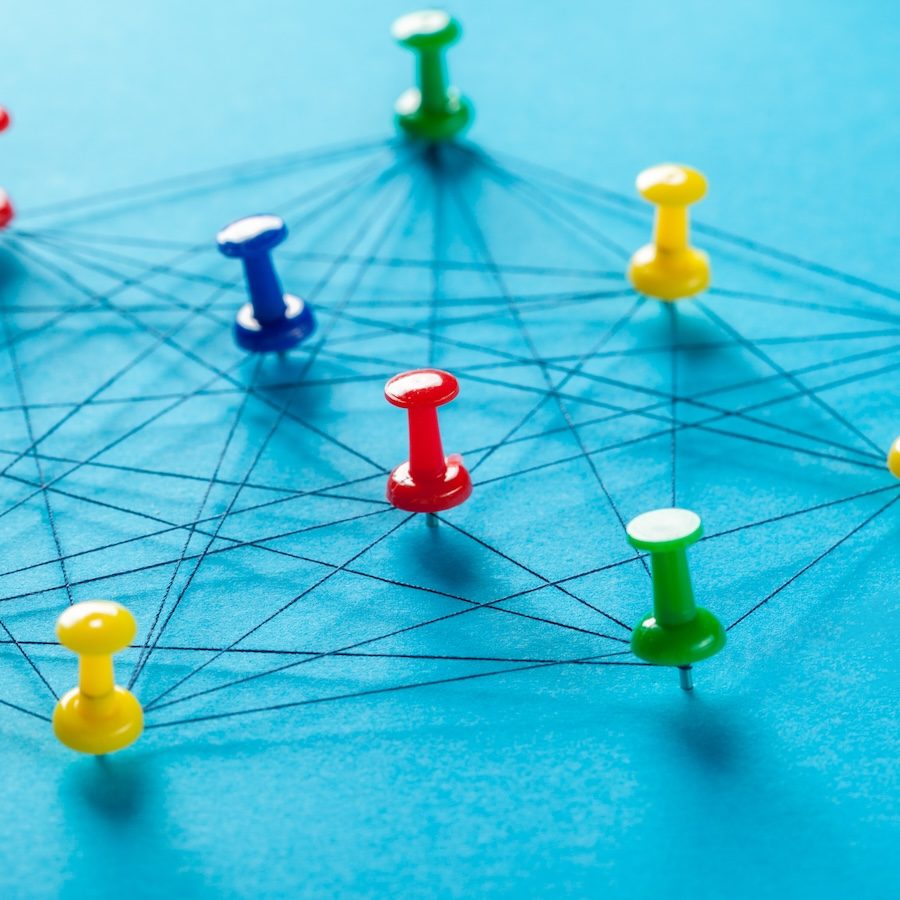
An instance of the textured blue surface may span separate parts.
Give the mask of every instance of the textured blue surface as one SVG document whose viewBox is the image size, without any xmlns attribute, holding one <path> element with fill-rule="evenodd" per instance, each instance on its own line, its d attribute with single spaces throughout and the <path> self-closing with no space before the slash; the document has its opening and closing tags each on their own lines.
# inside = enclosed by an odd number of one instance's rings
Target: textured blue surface
<svg viewBox="0 0 900 900">
<path fill-rule="evenodd" d="M 55 12 L 20 4 L 0 35 L 12 129 L 0 138 L 0 178 L 21 214 L 4 240 L 0 372 L 0 701 L 0 723 L 2 894 L 32 896 L 516 895 L 889 897 L 897 894 L 897 603 L 900 488 L 883 467 L 883 452 L 900 431 L 900 279 L 897 274 L 898 11 L 883 3 L 621 4 L 457 3 L 467 34 L 451 56 L 453 78 L 477 105 L 470 143 L 432 160 L 388 140 L 392 100 L 411 82 L 410 60 L 387 36 L 396 4 L 269 2 L 266 16 L 242 4 L 165 2 L 136 7 L 103 2 Z M 148 705 L 146 736 L 132 749 L 102 761 L 78 757 L 57 745 L 43 719 L 75 676 L 74 659 L 52 643 L 54 619 L 67 602 L 100 595 L 128 604 L 155 650 L 123 653 L 117 673 Z M 650 605 L 649 582 L 618 521 L 673 500 L 702 514 L 708 536 L 690 551 L 698 600 L 733 626 L 725 652 L 698 667 L 696 695 L 682 695 L 673 672 L 636 665 L 623 642 Z M 647 239 L 650 211 L 632 198 L 635 172 L 667 157 L 696 164 L 712 182 L 694 238 L 713 255 L 715 290 L 675 309 L 635 300 L 621 275 L 628 252 Z M 435 530 L 383 504 L 385 472 L 406 457 L 404 415 L 383 401 L 382 383 L 398 370 L 433 363 L 458 374 L 462 394 L 441 413 L 446 449 L 464 453 L 476 491 Z M 292 233 L 277 255 L 284 288 L 314 302 L 320 331 L 283 360 L 243 356 L 230 333 L 244 290 L 234 263 L 219 256 L 213 236 L 224 223 L 259 209 L 283 214 Z"/>
</svg>

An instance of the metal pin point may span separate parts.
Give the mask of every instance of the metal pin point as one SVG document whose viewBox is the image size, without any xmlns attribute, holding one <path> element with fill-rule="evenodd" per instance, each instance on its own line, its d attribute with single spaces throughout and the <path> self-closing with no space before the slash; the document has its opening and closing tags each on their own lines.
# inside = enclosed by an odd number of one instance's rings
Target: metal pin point
<svg viewBox="0 0 900 900">
<path fill-rule="evenodd" d="M 692 665 L 679 666 L 679 670 L 680 686 L 683 691 L 689 692 L 693 690 Z"/>
</svg>

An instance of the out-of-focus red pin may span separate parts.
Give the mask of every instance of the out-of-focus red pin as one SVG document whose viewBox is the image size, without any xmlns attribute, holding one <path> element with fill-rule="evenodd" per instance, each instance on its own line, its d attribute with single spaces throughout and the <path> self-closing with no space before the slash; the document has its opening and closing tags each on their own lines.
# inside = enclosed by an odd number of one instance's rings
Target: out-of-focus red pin
<svg viewBox="0 0 900 900">
<path fill-rule="evenodd" d="M 9 224 L 14 215 L 14 209 L 7 193 L 0 187 L 0 229 Z M 5 108 L 0 107 L 0 132 L 4 131 L 9 127 L 11 120 L 9 113 Z"/>
</svg>

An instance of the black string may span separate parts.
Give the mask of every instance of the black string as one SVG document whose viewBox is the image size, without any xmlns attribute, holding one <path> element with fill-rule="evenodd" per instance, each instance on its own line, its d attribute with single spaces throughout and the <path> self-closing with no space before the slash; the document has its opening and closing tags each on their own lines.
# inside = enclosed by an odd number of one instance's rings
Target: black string
<svg viewBox="0 0 900 900">
<path fill-rule="evenodd" d="M 670 408 L 670 415 L 672 422 L 670 433 L 670 489 L 671 507 L 677 507 L 677 441 L 678 431 L 676 418 L 678 398 L 678 354 L 676 350 L 677 340 L 677 311 L 674 303 L 668 303 L 668 310 L 670 325 L 670 342 L 672 349 L 670 355 L 670 391 L 671 395 Z"/>
<path fill-rule="evenodd" d="M 694 219 L 692 226 L 696 231 L 761 256 L 767 256 L 779 262 L 891 299 L 900 299 L 900 292 L 888 287 L 817 262 L 807 260 L 799 256 Z M 545 166 L 518 158 L 508 153 L 499 154 L 492 152 L 492 156 L 508 159 L 559 184 L 567 187 L 575 198 L 582 201 L 590 194 L 625 210 L 645 212 L 645 205 L 633 197 L 595 185 L 573 176 L 555 171 Z"/>
<path fill-rule="evenodd" d="M 342 694 L 247 709 L 161 722 L 153 722 L 146 725 L 148 729 L 188 724 L 299 707 L 323 703 L 383 694 L 419 688 L 462 682 L 489 677 L 523 672 L 536 669 L 579 664 L 590 661 L 599 661 L 602 655 L 558 661 L 544 662 L 489 671 L 407 684 L 371 689 Z M 637 662 L 624 662 L 616 664 L 632 667 L 645 667 L 650 664 Z"/>
<path fill-rule="evenodd" d="M 454 371 L 467 373 L 471 379 L 509 389 L 536 390 L 478 373 L 487 370 L 491 375 L 513 366 L 528 366 L 539 369 L 546 382 L 546 390 L 540 390 L 536 409 L 552 399 L 559 405 L 566 426 L 529 435 L 519 435 L 530 416 L 516 425 L 501 442 L 472 451 L 490 455 L 499 448 L 520 441 L 535 440 L 554 431 L 571 433 L 582 451 L 570 459 L 586 459 L 603 487 L 592 458 L 617 447 L 633 446 L 661 435 L 668 435 L 672 457 L 672 503 L 676 501 L 676 444 L 678 431 L 693 427 L 710 433 L 869 469 L 876 469 L 886 477 L 883 451 L 858 430 L 855 434 L 866 442 L 868 449 L 846 446 L 823 435 L 812 434 L 750 415 L 753 411 L 811 393 L 812 392 L 796 379 L 803 373 L 886 355 L 897 347 L 857 354 L 840 363 L 830 358 L 822 364 L 791 372 L 777 367 L 776 375 L 750 381 L 761 385 L 776 379 L 791 381 L 799 390 L 791 395 L 757 402 L 736 411 L 708 403 L 701 398 L 717 393 L 739 390 L 739 385 L 724 386 L 681 398 L 678 389 L 677 355 L 682 349 L 735 345 L 756 348 L 758 356 L 774 368 L 777 366 L 760 348 L 768 343 L 792 344 L 804 339 L 793 337 L 772 337 L 749 342 L 735 331 L 729 341 L 678 344 L 674 308 L 669 344 L 657 348 L 636 348 L 601 353 L 602 341 L 587 354 L 542 357 L 532 341 L 520 310 L 571 309 L 576 304 L 614 302 L 633 295 L 630 290 L 575 290 L 513 296 L 506 286 L 504 274 L 519 273 L 541 277 L 577 277 L 597 281 L 605 279 L 622 281 L 621 272 L 604 272 L 602 269 L 529 266 L 497 262 L 486 237 L 458 185 L 450 184 L 451 191 L 456 191 L 456 206 L 483 259 L 469 264 L 444 258 L 443 246 L 450 226 L 442 213 L 446 177 L 439 155 L 423 161 L 432 167 L 433 193 L 435 193 L 432 260 L 417 260 L 409 257 L 373 251 L 369 255 L 345 252 L 337 255 L 322 252 L 317 249 L 284 256 L 300 260 L 318 260 L 329 264 L 333 274 L 344 266 L 358 264 L 360 269 L 382 265 L 389 268 L 425 268 L 431 272 L 431 306 L 424 305 L 427 315 L 419 327 L 392 320 L 404 314 L 404 307 L 414 314 L 416 298 L 388 300 L 356 298 L 355 307 L 368 306 L 380 311 L 390 311 L 391 320 L 383 321 L 348 311 L 345 304 L 333 305 L 323 302 L 319 308 L 329 333 L 339 322 L 357 326 L 353 332 L 329 342 L 329 349 L 320 341 L 309 356 L 302 376 L 277 384 L 259 383 L 255 373 L 248 385 L 231 376 L 231 369 L 220 372 L 200 356 L 175 341 L 168 344 L 184 358 L 213 373 L 213 378 L 193 392 L 160 396 L 160 401 L 177 405 L 190 397 L 220 394 L 239 396 L 239 407 L 230 436 L 236 427 L 245 405 L 251 396 L 263 401 L 280 416 L 278 411 L 287 409 L 295 392 L 313 386 L 379 381 L 383 374 L 350 375 L 317 379 L 305 378 L 310 365 L 319 352 L 351 363 L 377 362 L 360 347 L 362 341 L 397 333 L 423 340 L 429 362 L 434 362 L 440 347 L 474 349 L 493 358 L 492 362 L 460 367 Z M 226 479 L 219 469 L 231 438 L 227 442 L 209 478 L 191 473 L 158 472 L 134 466 L 117 465 L 97 461 L 96 457 L 117 445 L 118 440 L 85 460 L 66 460 L 65 457 L 40 452 L 37 446 L 71 417 L 87 406 L 125 402 L 122 398 L 103 398 L 100 392 L 77 404 L 29 404 L 20 389 L 19 404 L 4 409 L 19 410 L 27 420 L 36 409 L 61 409 L 63 418 L 52 425 L 49 432 L 35 436 L 29 424 L 28 443 L 31 445 L 22 452 L 0 450 L 13 458 L 5 470 L 5 480 L 36 487 L 31 497 L 40 495 L 50 512 L 50 493 L 141 516 L 166 526 L 151 533 L 108 543 L 102 546 L 65 554 L 59 542 L 56 544 L 56 559 L 19 566 L 7 575 L 51 564 L 61 565 L 64 584 L 2 599 L 7 600 L 36 595 L 50 590 L 68 590 L 70 598 L 72 586 L 163 565 L 176 565 L 167 589 L 167 597 L 179 569 L 187 561 L 200 562 L 215 554 L 246 546 L 293 559 L 309 561 L 330 568 L 323 581 L 340 571 L 387 583 L 403 589 L 426 591 L 466 603 L 466 607 L 446 616 L 404 627 L 400 633 L 482 608 L 625 643 L 625 638 L 609 636 L 501 606 L 510 600 L 550 588 L 555 588 L 589 575 L 636 562 L 646 565 L 643 555 L 637 554 L 589 571 L 569 575 L 550 582 L 532 568 L 514 561 L 502 548 L 495 547 L 444 519 L 444 527 L 454 528 L 489 550 L 521 567 L 543 583 L 508 596 L 481 603 L 421 585 L 413 585 L 352 567 L 352 559 L 343 565 L 317 560 L 266 545 L 288 535 L 391 512 L 382 500 L 354 496 L 354 489 L 370 480 L 384 478 L 384 466 L 375 460 L 367 460 L 375 471 L 372 474 L 314 490 L 291 490 L 290 488 L 250 482 L 253 465 L 243 479 Z M 215 251 L 208 241 L 201 249 L 174 240 L 79 234 L 51 229 L 13 232 L 12 246 L 23 249 L 23 257 L 30 253 L 32 259 L 87 298 L 87 302 L 75 305 L 65 305 L 44 310 L 54 314 L 52 321 L 59 321 L 68 314 L 89 316 L 99 311 L 115 312 L 144 333 L 157 338 L 160 334 L 140 318 L 145 313 L 183 309 L 192 321 L 203 316 L 216 329 L 226 322 L 208 303 L 199 309 L 147 284 L 154 274 L 165 274 L 188 283 L 204 284 L 220 292 L 236 289 L 235 283 L 183 269 L 177 257 L 171 263 L 145 268 L 143 261 L 97 246 L 103 244 L 142 247 L 145 249 L 189 249 L 192 259 L 194 253 L 211 253 Z M 204 483 L 205 497 L 190 523 L 173 523 L 142 510 L 130 510 L 126 507 L 64 490 L 55 482 L 85 465 L 169 478 L 187 478 Z M 243 541 L 222 533 L 226 519 L 314 494 L 321 497 L 335 497 L 368 504 L 374 503 L 380 507 L 345 518 L 293 530 L 282 535 L 269 535 Z M 476 169 L 532 210 L 536 210 L 543 225 L 552 220 L 578 237 L 598 244 L 619 258 L 625 258 L 628 253 L 558 198 L 564 195 L 551 195 L 544 186 L 511 172 L 498 164 L 492 158 L 466 147 L 447 151 L 477 162 Z M 92 577 L 71 583 L 65 567 L 65 561 L 117 546 L 147 539 L 155 535 L 184 529 L 186 537 L 180 554 L 172 560 L 151 563 L 148 567 L 130 568 L 127 572 Z M 575 424 L 566 413 L 564 402 L 575 400 L 612 412 L 594 423 L 632 415 L 660 422 L 666 428 L 655 433 L 619 444 L 589 449 L 580 436 L 587 422 Z M 470 657 L 434 654 L 381 654 L 342 649 L 319 653 L 236 647 L 243 637 L 229 647 L 186 648 L 221 655 L 226 653 L 271 653 L 302 657 L 288 665 L 302 664 L 324 656 L 358 655 L 384 658 L 456 659 L 469 662 L 529 663 L 524 668 L 540 667 L 545 665 L 639 665 L 637 662 L 603 660 L 602 657 L 519 660 L 498 654 Z M 616 356 L 627 358 L 631 353 L 669 353 L 672 383 L 669 390 L 656 392 L 582 371 L 587 360 Z M 517 323 L 531 357 L 483 347 L 475 343 L 450 338 L 444 331 L 510 317 Z M 373 142 L 369 148 L 364 145 L 259 163 L 257 169 L 245 169 L 240 177 L 259 178 L 290 171 L 296 165 L 332 165 L 377 152 L 391 145 L 390 142 Z M 649 394 L 655 401 L 640 408 L 618 407 L 593 398 L 574 397 L 561 391 L 574 376 L 598 385 L 614 385 L 633 394 Z M 138 188 L 133 197 L 126 192 L 109 192 L 106 196 L 83 205 L 82 210 L 72 205 L 73 212 L 86 217 L 94 214 L 88 208 L 127 203 L 139 197 L 170 193 L 169 200 L 182 190 L 186 195 L 200 190 L 198 177 L 167 180 L 167 184 Z M 499 295 L 446 298 L 440 281 L 445 270 L 475 271 L 489 275 L 497 285 Z M 850 454 L 854 459 L 714 427 L 716 421 L 733 417 L 767 427 Z M 899 485 L 873 488 L 850 496 L 744 524 L 706 537 L 704 541 L 896 489 Z M 444 683 L 446 680 L 413 683 L 234 712 L 177 720 L 177 722 L 199 721 Z M 54 254 L 57 259 L 83 266 L 86 270 L 116 279 L 115 288 L 101 296 L 77 280 L 68 269 L 57 266 L 35 252 L 38 247 Z M 224 689 L 232 685 L 283 670 L 283 667 L 253 674 L 236 682 L 231 682 L 162 703 L 158 702 L 195 673 L 188 673 L 187 677 L 147 704 L 151 709 L 177 704 L 203 694 Z M 204 507 L 214 484 L 235 488 L 234 501 L 224 513 L 204 516 Z M 894 498 L 746 614 L 732 624 L 733 627 L 870 522 L 900 497 Z M 150 652 L 171 646 L 161 642 L 162 628 L 153 634 L 154 629 L 161 616 L 157 613 L 144 644 L 140 648 L 132 682 L 145 665 Z M 814 388 L 816 397 L 824 391 L 894 371 L 900 364 L 886 365 L 869 372 L 844 377 Z M 126 311 L 109 302 L 110 296 L 131 288 L 151 299 L 140 306 L 130 306 Z M 236 504 L 236 496 L 247 486 L 276 493 L 277 496 L 239 509 Z M 6 344 L 10 347 L 39 337 L 53 327 L 45 322 L 34 329 L 7 334 Z M 807 340 L 851 340 L 851 337 L 897 336 L 886 328 L 879 332 L 845 332 L 810 337 Z M 21 476 L 8 474 L 14 464 L 31 455 L 37 469 L 37 485 Z M 46 482 L 42 470 L 44 460 L 57 460 L 75 465 L 56 479 Z M 677 412 L 682 404 L 716 413 L 697 422 L 678 422 Z M 878 319 L 879 313 L 828 308 L 829 313 Z M 209 185 L 201 189 L 210 191 L 220 175 L 224 181 L 236 175 L 219 169 L 208 174 Z M 203 535 L 209 542 L 201 553 L 189 552 L 193 535 Z M 561 592 L 610 619 L 602 610 L 564 589 Z M 448 680 L 463 680 L 505 673 L 508 669 L 484 672 Z M 478 486 L 504 478 L 518 477 L 533 468 L 504 474 L 499 478 L 478 482 Z M 835 270 L 819 267 L 817 272 L 839 280 L 845 276 Z M 312 423 L 305 424 L 325 441 L 333 438 Z M 637 303 L 618 321 L 618 328 L 630 321 Z M 820 308 L 803 302 L 785 298 L 785 305 Z M 47 718 L 0 700 L 2 704 L 45 720 Z M 116 265 L 136 270 L 134 277 L 125 277 Z M 621 209 L 640 209 L 640 203 L 618 203 Z M 342 353 L 336 347 L 349 343 L 356 353 Z M 136 427 L 135 434 L 158 419 L 158 415 Z M 364 644 L 374 643 L 391 635 L 382 635 L 365 639 Z M 268 395 L 285 390 L 287 397 L 277 400 Z M 900 319 L 881 316 L 880 320 L 897 325 Z M 176 721 L 152 723 L 151 728 L 176 724 Z M 28 658 L 22 647 L 10 634 L 8 639 Z M 381 360 L 381 365 L 395 366 L 403 361 Z M 839 419 L 850 431 L 857 427 L 842 417 Z M 359 451 L 345 444 L 345 450 L 359 458 Z M 778 302 L 760 295 L 755 297 L 759 302 Z M 880 287 L 872 284 L 854 285 L 869 290 Z M 618 202 L 613 194 L 604 197 L 605 202 Z M 129 402 L 149 401 L 148 397 L 130 398 Z M 214 541 L 220 540 L 228 545 L 213 548 Z M 319 220 L 319 213 L 309 215 L 309 221 Z M 204 662 L 200 669 L 205 668 L 218 656 Z M 22 312 L 37 311 L 38 307 L 23 308 Z M 559 379 L 551 378 L 551 372 L 560 372 Z M 328 210 L 328 201 L 322 204 L 323 214 Z M 823 407 L 838 417 L 827 403 Z M 741 245 L 755 253 L 746 241 Z M 109 382 L 118 383 L 121 373 Z M 624 622 L 616 621 L 622 628 L 627 628 Z M 562 461 L 553 461 L 549 465 L 559 465 Z M 406 228 L 411 231 L 411 219 Z M 734 240 L 733 235 L 722 239 Z M 400 528 L 402 521 L 392 529 Z M 50 521 L 51 530 L 56 526 Z"/>
<path fill-rule="evenodd" d="M 454 184 L 452 193 L 481 254 L 487 264 L 500 292 L 506 297 L 510 314 L 545 382 L 548 391 L 553 397 L 561 414 L 569 427 L 570 432 L 581 449 L 580 457 L 586 460 L 607 502 L 624 530 L 625 520 L 583 443 L 582 439 L 558 393 L 555 389 L 546 367 L 541 360 L 540 355 L 507 287 L 502 275 L 493 263 L 493 257 L 482 230 L 465 199 Z M 650 576 L 649 569 L 642 560 L 648 579 Z"/>
<path fill-rule="evenodd" d="M 803 567 L 778 587 L 727 626 L 726 630 L 730 630 L 745 620 L 760 609 L 804 574 L 829 556 L 849 539 L 861 531 L 873 522 L 900 499 L 900 493 L 898 493 L 877 510 L 852 529 L 810 562 Z"/>
<path fill-rule="evenodd" d="M 211 549 L 213 544 L 273 437 L 284 418 L 295 396 L 293 391 L 285 400 L 263 439 L 260 443 L 242 481 L 236 489 L 223 516 L 218 520 L 214 532 L 194 566 L 179 594 L 159 628 L 156 641 L 160 639 Z M 384 209 L 379 205 L 375 205 L 371 215 L 367 216 L 353 235 L 347 246 L 347 252 L 354 251 L 373 225 L 383 215 Z M 317 356 L 316 348 L 324 345 L 330 330 L 328 326 L 321 334 L 315 346 L 308 356 L 297 381 L 297 389 Z M 314 300 L 330 281 L 341 264 L 337 260 L 330 268 L 310 294 L 310 299 Z M 358 269 L 357 277 L 345 293 L 344 304 L 348 304 L 368 269 L 363 263 Z M 395 222 L 389 216 L 387 226 L 383 228 L 376 242 L 376 248 L 385 240 Z M 137 669 L 132 678 L 132 684 L 147 664 L 154 650 L 152 646 L 144 658 L 142 667 Z M 401 199 L 404 206 L 411 195 L 408 191 Z M 393 169 L 391 177 L 402 169 Z M 391 179 L 384 179 L 384 183 Z"/>
<path fill-rule="evenodd" d="M 733 327 L 707 306 L 702 303 L 698 303 L 699 308 L 714 322 L 737 340 L 752 353 L 789 381 L 802 392 L 802 396 L 806 396 L 814 402 L 849 430 L 872 448 L 876 455 L 882 452 L 878 445 L 819 396 L 817 392 L 801 383 L 795 375 L 782 367 L 751 341 L 737 332 Z"/>
<path fill-rule="evenodd" d="M 291 153 L 259 160 L 224 166 L 202 172 L 162 179 L 132 187 L 115 189 L 88 196 L 59 201 L 19 211 L 18 220 L 27 220 L 51 214 L 57 215 L 74 211 L 82 215 L 95 210 L 97 206 L 114 206 L 115 213 L 123 210 L 123 202 L 152 197 L 158 201 L 167 191 L 175 191 L 164 198 L 171 201 L 180 196 L 179 191 L 189 194 L 197 192 L 199 182 L 206 178 L 215 179 L 203 189 L 212 191 L 220 182 L 229 185 L 258 179 L 294 169 L 302 164 L 331 163 L 363 153 L 377 151 L 391 145 L 395 141 L 380 139 L 353 142 L 329 148 Z M 114 210 L 107 208 L 104 213 L 109 214 Z"/>
</svg>

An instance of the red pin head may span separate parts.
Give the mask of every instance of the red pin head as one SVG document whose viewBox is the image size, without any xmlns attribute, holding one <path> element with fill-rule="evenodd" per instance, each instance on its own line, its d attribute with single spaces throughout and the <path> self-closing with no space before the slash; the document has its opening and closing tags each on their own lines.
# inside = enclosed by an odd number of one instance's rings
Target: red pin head
<svg viewBox="0 0 900 900">
<path fill-rule="evenodd" d="M 401 408 L 431 407 L 435 408 L 451 401 L 459 394 L 458 380 L 450 373 L 435 369 L 420 369 L 399 374 L 388 381 L 385 387 L 385 396 L 390 403 Z"/>
<path fill-rule="evenodd" d="M 14 213 L 12 204 L 8 196 L 4 190 L 0 187 L 0 228 L 5 227 L 12 220 Z M 5 108 L 0 107 L 0 132 L 4 131 L 9 127 L 11 120 L 9 114 Z"/>
<path fill-rule="evenodd" d="M 0 228 L 6 227 L 14 216 L 14 212 L 12 204 L 8 196 L 4 190 L 0 187 Z"/>
<path fill-rule="evenodd" d="M 400 374 L 391 379 L 385 386 L 385 397 L 391 404 L 406 409 L 408 414 L 410 459 L 393 470 L 388 480 L 387 498 L 395 507 L 412 512 L 436 513 L 459 505 L 470 496 L 472 489 L 471 479 L 458 455 L 444 456 L 436 408 L 453 400 L 459 393 L 458 382 L 452 374 L 436 369 L 420 369 Z"/>
</svg>

